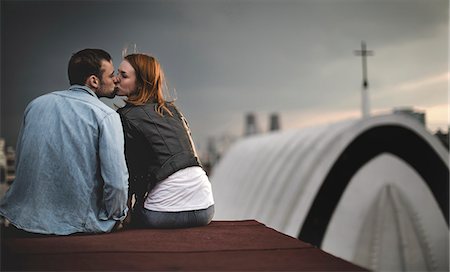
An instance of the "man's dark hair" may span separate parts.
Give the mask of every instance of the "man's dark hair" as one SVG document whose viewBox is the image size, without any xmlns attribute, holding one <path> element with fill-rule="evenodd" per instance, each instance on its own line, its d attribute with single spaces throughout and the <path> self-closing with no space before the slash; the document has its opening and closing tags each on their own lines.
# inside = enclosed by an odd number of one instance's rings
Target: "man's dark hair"
<svg viewBox="0 0 450 272">
<path fill-rule="evenodd" d="M 111 56 L 105 51 L 101 49 L 84 49 L 74 54 L 73 54 L 69 62 L 68 69 L 68 74 L 70 85 L 74 85 L 75 84 L 80 85 L 84 85 L 88 77 L 92 75 L 97 76 L 101 81 L 102 77 L 101 64 L 102 60 L 111 61 Z"/>
</svg>

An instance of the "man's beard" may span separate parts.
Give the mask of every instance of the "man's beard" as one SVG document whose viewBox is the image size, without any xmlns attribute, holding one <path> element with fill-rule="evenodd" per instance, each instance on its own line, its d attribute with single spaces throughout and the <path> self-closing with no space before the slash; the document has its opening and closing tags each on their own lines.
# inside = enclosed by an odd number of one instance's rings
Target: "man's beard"
<svg viewBox="0 0 450 272">
<path fill-rule="evenodd" d="M 113 87 L 115 88 L 111 91 L 105 92 L 103 88 L 104 88 L 104 86 L 103 82 L 100 82 L 100 84 L 99 89 L 101 90 L 100 94 L 98 94 L 99 99 L 100 97 L 113 98 L 115 97 L 118 90 L 117 87 Z"/>
</svg>

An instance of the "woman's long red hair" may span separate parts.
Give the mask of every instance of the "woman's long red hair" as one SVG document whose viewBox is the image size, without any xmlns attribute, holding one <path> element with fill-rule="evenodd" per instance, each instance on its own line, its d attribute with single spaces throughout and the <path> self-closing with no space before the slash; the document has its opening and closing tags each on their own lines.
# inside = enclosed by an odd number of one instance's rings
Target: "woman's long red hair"
<svg viewBox="0 0 450 272">
<path fill-rule="evenodd" d="M 127 102 L 136 105 L 142 105 L 151 102 L 157 103 L 156 111 L 162 116 L 165 110 L 170 115 L 172 116 L 171 111 L 167 108 L 163 93 L 163 89 L 167 87 L 164 74 L 160 64 L 156 58 L 148 55 L 139 53 L 140 54 L 131 54 L 124 57 L 130 64 L 134 68 L 136 76 L 136 93 L 128 98 Z"/>
</svg>

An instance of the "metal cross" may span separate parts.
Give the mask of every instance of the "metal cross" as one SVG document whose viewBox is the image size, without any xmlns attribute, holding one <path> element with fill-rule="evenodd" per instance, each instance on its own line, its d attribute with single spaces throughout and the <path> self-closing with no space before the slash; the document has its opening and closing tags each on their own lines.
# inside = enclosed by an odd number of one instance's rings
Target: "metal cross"
<svg viewBox="0 0 450 272">
<path fill-rule="evenodd" d="M 360 56 L 362 56 L 362 60 L 363 76 L 363 88 L 366 89 L 368 88 L 367 68 L 367 66 L 366 56 L 371 56 L 373 55 L 373 51 L 369 50 L 366 50 L 366 44 L 363 40 L 361 43 L 361 50 L 355 50 L 355 55 Z"/>
</svg>

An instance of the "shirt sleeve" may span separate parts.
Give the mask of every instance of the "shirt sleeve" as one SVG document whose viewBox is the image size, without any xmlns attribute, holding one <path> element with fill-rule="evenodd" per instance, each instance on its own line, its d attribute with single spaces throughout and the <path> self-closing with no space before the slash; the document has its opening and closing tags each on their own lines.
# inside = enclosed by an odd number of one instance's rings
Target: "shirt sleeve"
<svg viewBox="0 0 450 272">
<path fill-rule="evenodd" d="M 104 182 L 103 192 L 104 210 L 100 213 L 99 218 L 102 220 L 107 220 L 111 219 L 116 220 L 123 220 L 128 212 L 127 202 L 128 194 L 128 172 L 125 159 L 124 148 L 124 140 L 122 126 L 118 113 L 114 113 L 107 116 L 100 125 L 99 148 L 100 171 Z"/>
</svg>

